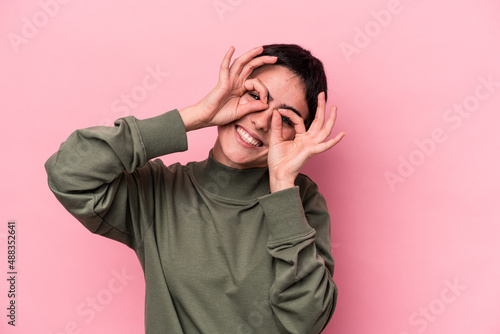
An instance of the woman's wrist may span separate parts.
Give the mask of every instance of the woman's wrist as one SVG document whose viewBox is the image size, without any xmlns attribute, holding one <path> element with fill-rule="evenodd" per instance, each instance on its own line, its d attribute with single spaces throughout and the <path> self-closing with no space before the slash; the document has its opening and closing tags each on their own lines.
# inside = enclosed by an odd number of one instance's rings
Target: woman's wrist
<svg viewBox="0 0 500 334">
<path fill-rule="evenodd" d="M 294 182 L 295 181 L 291 179 L 281 180 L 275 179 L 277 178 L 270 177 L 270 189 L 271 193 L 294 187 L 295 186 Z"/>
<path fill-rule="evenodd" d="M 190 106 L 179 110 L 179 113 L 183 121 L 186 132 L 199 129 L 203 127 L 202 123 L 199 121 L 196 115 L 196 106 Z"/>
</svg>

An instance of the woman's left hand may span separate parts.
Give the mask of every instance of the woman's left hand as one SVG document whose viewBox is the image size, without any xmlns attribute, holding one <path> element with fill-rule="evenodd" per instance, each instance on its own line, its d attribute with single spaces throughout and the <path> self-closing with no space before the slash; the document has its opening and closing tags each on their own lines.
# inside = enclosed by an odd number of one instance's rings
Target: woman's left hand
<svg viewBox="0 0 500 334">
<path fill-rule="evenodd" d="M 325 96 L 323 92 L 318 95 L 318 105 L 315 117 L 307 132 L 303 119 L 290 110 L 284 109 L 275 110 L 272 117 L 271 134 L 268 156 L 268 165 L 270 176 L 271 193 L 288 188 L 293 187 L 295 179 L 306 162 L 313 156 L 328 150 L 337 144 L 344 136 L 346 132 L 341 132 L 334 138 L 327 140 L 332 131 L 335 122 L 337 109 L 336 106 L 332 106 L 329 118 L 325 121 Z M 293 140 L 285 141 L 282 136 L 282 116 L 289 118 L 293 124 L 295 131 L 295 137 Z"/>
</svg>

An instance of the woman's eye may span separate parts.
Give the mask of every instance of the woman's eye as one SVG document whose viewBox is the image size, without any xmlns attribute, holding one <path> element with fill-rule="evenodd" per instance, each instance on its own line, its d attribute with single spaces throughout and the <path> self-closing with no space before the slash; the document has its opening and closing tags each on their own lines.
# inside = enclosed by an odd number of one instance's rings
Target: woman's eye
<svg viewBox="0 0 500 334">
<path fill-rule="evenodd" d="M 260 100 L 260 96 L 257 94 L 249 92 L 248 94 L 255 100 Z"/>
<path fill-rule="evenodd" d="M 284 116 L 282 116 L 282 119 L 283 123 L 288 124 L 286 125 L 291 126 L 292 124 L 289 118 L 288 118 Z"/>
</svg>

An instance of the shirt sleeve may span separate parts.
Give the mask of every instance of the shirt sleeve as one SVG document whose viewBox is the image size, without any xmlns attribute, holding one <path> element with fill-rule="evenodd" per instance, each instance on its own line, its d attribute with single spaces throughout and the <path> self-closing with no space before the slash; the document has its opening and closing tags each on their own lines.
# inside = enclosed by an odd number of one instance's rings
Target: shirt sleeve
<svg viewBox="0 0 500 334">
<path fill-rule="evenodd" d="M 264 196 L 259 199 L 264 211 L 265 217 L 270 233 L 267 244 L 268 251 L 274 259 L 275 278 L 270 290 L 270 304 L 281 332 L 286 333 L 320 333 L 326 326 L 334 311 L 337 298 L 337 288 L 332 278 L 334 265 L 330 244 L 330 219 L 325 199 L 319 192 L 316 185 L 306 177 L 310 182 Z"/>
<path fill-rule="evenodd" d="M 45 163 L 49 187 L 65 208 L 92 232 L 121 242 L 132 248 L 141 243 L 143 233 L 152 222 L 153 202 L 152 183 L 161 171 L 163 164 L 148 160 L 162 155 L 187 150 L 186 130 L 177 109 L 143 121 L 131 116 L 117 120 L 113 127 L 99 126 L 75 131 Z"/>
</svg>

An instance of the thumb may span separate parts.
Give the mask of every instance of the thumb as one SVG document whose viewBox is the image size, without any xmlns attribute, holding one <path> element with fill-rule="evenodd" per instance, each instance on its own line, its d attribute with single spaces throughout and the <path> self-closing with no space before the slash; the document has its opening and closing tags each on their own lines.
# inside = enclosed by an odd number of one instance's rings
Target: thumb
<svg viewBox="0 0 500 334">
<path fill-rule="evenodd" d="M 282 137 L 282 126 L 281 115 L 277 110 L 273 110 L 273 112 L 271 126 L 270 142 L 270 146 L 275 145 L 284 141 Z"/>
<path fill-rule="evenodd" d="M 250 113 L 259 111 L 264 110 L 268 108 L 268 105 L 259 100 L 254 100 L 254 101 L 242 103 L 243 104 L 238 104 L 236 111 L 236 118 L 238 119 Z"/>
</svg>

